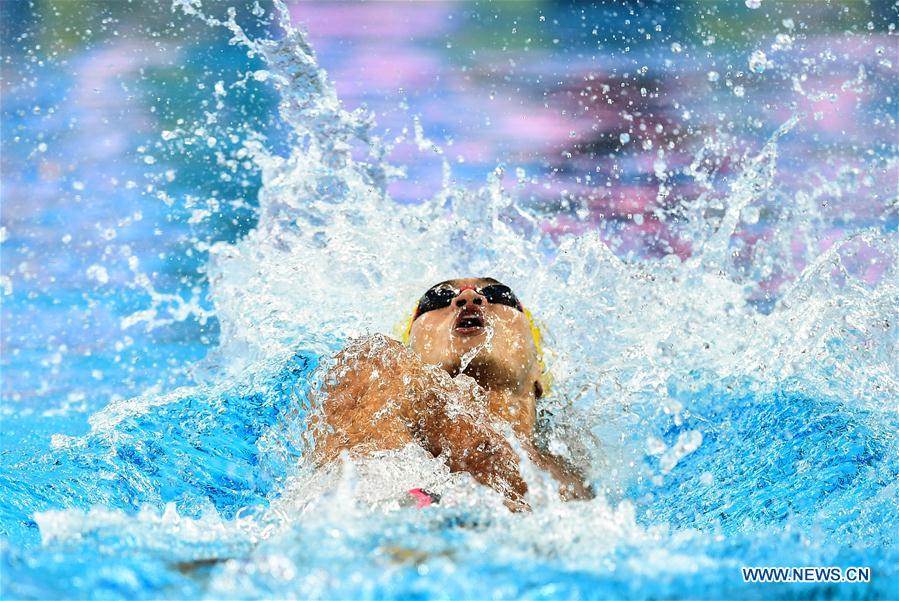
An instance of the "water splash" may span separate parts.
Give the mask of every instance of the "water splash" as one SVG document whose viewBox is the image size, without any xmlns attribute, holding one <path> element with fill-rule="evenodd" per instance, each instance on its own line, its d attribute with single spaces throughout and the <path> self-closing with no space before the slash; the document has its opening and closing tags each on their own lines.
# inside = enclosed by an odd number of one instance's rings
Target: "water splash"
<svg viewBox="0 0 899 601">
<path fill-rule="evenodd" d="M 770 394 L 788 381 L 807 395 L 851 396 L 878 405 L 898 389 L 888 358 L 895 350 L 895 321 L 887 317 L 895 295 L 895 251 L 875 234 L 861 234 L 837 244 L 801 272 L 789 260 L 759 253 L 749 259 L 768 268 L 734 264 L 734 233 L 750 207 L 775 189 L 778 142 L 803 120 L 795 114 L 776 131 L 758 154 L 748 157 L 726 195 L 703 194 L 691 207 L 686 220 L 693 233 L 694 252 L 685 262 L 672 254 L 657 261 L 623 262 L 593 233 L 551 240 L 540 226 L 540 218 L 502 187 L 500 171 L 478 191 L 449 186 L 417 205 L 397 205 L 386 196 L 384 183 L 398 171 L 383 160 L 384 148 L 373 137 L 370 117 L 344 111 L 301 34 L 287 22 L 284 6 L 278 8 L 285 35 L 277 40 L 248 40 L 231 15 L 226 23 L 203 17 L 234 32 L 233 40 L 264 56 L 282 97 L 282 118 L 296 131 L 296 143 L 288 157 L 274 157 L 259 146 L 253 152 L 264 173 L 259 226 L 244 241 L 214 248 L 211 270 L 216 311 L 223 324 L 222 354 L 243 366 L 262 357 L 278 357 L 298 350 L 327 355 L 353 336 L 392 330 L 422 289 L 439 280 L 460 275 L 489 274 L 511 283 L 545 326 L 549 366 L 557 393 L 543 404 L 562 432 L 567 424 L 570 439 L 554 441 L 563 448 L 577 447 L 598 480 L 608 464 L 610 429 L 640 430 L 627 415 L 664 413 L 678 426 L 690 412 L 689 403 L 666 392 L 687 382 L 694 389 L 740 380 L 758 394 Z M 770 273 L 772 258 L 776 269 L 797 279 L 769 314 L 760 313 L 751 301 L 761 282 L 737 273 Z M 816 220 L 806 212 L 785 215 L 769 248 L 788 243 L 798 223 Z M 665 458 L 663 472 L 669 472 L 701 436 L 697 431 Z M 840 258 L 850 247 L 870 258 L 870 267 L 847 269 Z M 347 148 L 367 147 L 366 162 L 356 161 Z M 181 6 L 196 13 L 198 3 Z"/>
<path fill-rule="evenodd" d="M 899 389 L 888 359 L 895 350 L 895 321 L 887 317 L 895 296 L 895 250 L 873 233 L 861 234 L 835 245 L 800 273 L 783 258 L 775 268 L 799 277 L 768 315 L 759 312 L 749 298 L 760 282 L 737 276 L 732 251 L 735 232 L 748 207 L 776 188 L 777 143 L 804 118 L 796 114 L 780 127 L 757 154 L 747 158 L 725 197 L 705 194 L 695 202 L 687 219 L 694 234 L 694 252 L 685 262 L 672 255 L 657 261 L 621 262 L 595 234 L 564 237 L 557 243 L 544 234 L 538 217 L 501 186 L 501 171 L 491 176 L 483 189 L 472 191 L 448 185 L 418 205 L 397 205 L 387 196 L 385 183 L 399 171 L 384 161 L 385 148 L 372 134 L 372 119 L 360 111 L 344 111 L 302 34 L 290 25 L 285 7 L 276 5 L 283 38 L 250 40 L 237 23 L 232 10 L 226 22 L 202 16 L 209 24 L 228 27 L 235 42 L 262 56 L 282 97 L 281 116 L 296 134 L 290 155 L 278 158 L 256 143 L 252 152 L 263 173 L 259 226 L 236 245 L 222 244 L 213 249 L 210 269 L 213 298 L 223 331 L 220 355 L 240 370 L 262 359 L 277 363 L 297 350 L 327 356 L 352 336 L 391 331 L 424 288 L 439 280 L 460 275 L 489 274 L 511 283 L 545 326 L 549 365 L 557 393 L 543 405 L 559 425 L 570 421 L 570 436 L 595 441 L 591 448 L 577 440 L 555 441 L 566 448 L 575 445 L 598 479 L 614 443 L 606 432 L 633 410 L 644 416 L 662 411 L 677 425 L 691 409 L 665 392 L 688 380 L 695 389 L 727 381 L 744 381 L 758 394 L 769 394 L 788 381 L 807 395 L 851 396 L 876 405 Z M 871 258 L 867 269 L 847 268 L 841 257 L 851 249 Z M 796 224 L 784 218 L 770 247 L 788 243 Z M 175 2 L 190 14 L 200 14 L 200 2 Z M 681 452 L 666 456 L 664 473 L 675 466 Z M 772 257 L 759 252 L 750 260 L 770 266 Z M 351 150 L 362 147 L 365 160 L 357 160 Z M 740 273 L 763 271 L 742 265 Z M 602 430 L 607 434 L 593 438 L 585 434 Z"/>
<path fill-rule="evenodd" d="M 267 70 L 254 76 L 279 90 L 281 118 L 293 133 L 289 154 L 280 156 L 252 137 L 245 146 L 263 174 L 258 226 L 241 241 L 212 248 L 209 269 L 212 297 L 223 332 L 210 383 L 114 404 L 92 417 L 89 437 L 59 442 L 55 460 L 79 464 L 92 472 L 90 485 L 65 479 L 44 493 L 56 504 L 79 508 L 37 515 L 37 525 L 49 549 L 36 558 L 47 563 L 54 544 L 127 546 L 123 531 L 134 535 L 135 562 L 183 595 L 238 596 L 471 596 L 487 586 L 510 598 L 529 593 L 562 596 L 601 590 L 613 596 L 665 596 L 667 590 L 656 581 L 725 597 L 740 591 L 727 573 L 742 562 L 846 562 L 855 558 L 848 542 L 881 555 L 884 591 L 895 577 L 895 536 L 881 527 L 896 522 L 896 270 L 895 231 L 872 230 L 845 237 L 805 265 L 785 250 L 828 219 L 808 197 L 780 214 L 776 233 L 747 257 L 738 252 L 737 227 L 777 189 L 778 144 L 803 118 L 793 115 L 758 152 L 747 157 L 727 193 L 702 195 L 683 215 L 694 248 L 689 256 L 639 260 L 617 256 L 596 232 L 557 237 L 549 234 L 540 215 L 503 187 L 502 169 L 476 191 L 454 186 L 447 162 L 442 190 L 417 205 L 399 205 L 388 198 L 387 183 L 402 172 L 385 160 L 390 146 L 377 138 L 370 115 L 345 111 L 301 32 L 290 25 L 284 5 L 275 4 L 283 36 L 277 39 L 250 38 L 230 10 L 225 20 L 209 17 L 198 0 L 177 0 L 176 8 L 232 33 L 232 42 L 263 58 Z M 308 396 L 333 352 L 354 336 L 391 331 L 428 285 L 458 275 L 491 275 L 512 285 L 545 328 L 546 359 L 555 387 L 540 409 L 549 447 L 583 464 L 601 496 L 590 503 L 561 504 L 532 473 L 533 514 L 509 515 L 463 475 L 450 476 L 441 463 L 408 449 L 325 474 L 296 467 Z M 402 512 L 393 502 L 410 482 L 446 488 L 447 507 L 430 512 Z M 133 593 L 142 589 L 124 576 L 140 571 L 119 558 L 113 591 Z M 774 271 L 784 280 L 765 311 L 755 301 Z M 159 557 L 173 548 L 161 538 L 175 536 L 181 546 L 177 555 L 187 576 Z M 160 508 L 175 499 L 177 510 L 136 512 L 143 501 Z M 3 560 L 27 578 L 18 556 Z M 536 566 L 531 579 L 522 577 L 519 565 Z M 19 512 L 30 515 L 39 503 L 31 499 Z M 199 552 L 212 539 L 213 553 Z"/>
</svg>

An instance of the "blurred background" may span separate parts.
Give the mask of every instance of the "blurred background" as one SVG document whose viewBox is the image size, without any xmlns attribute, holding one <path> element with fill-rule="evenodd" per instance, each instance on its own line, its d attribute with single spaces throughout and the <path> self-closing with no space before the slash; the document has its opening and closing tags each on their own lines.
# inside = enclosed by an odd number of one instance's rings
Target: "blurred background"
<svg viewBox="0 0 899 601">
<path fill-rule="evenodd" d="M 417 203 L 441 189 L 445 159 L 455 182 L 477 187 L 500 166 L 505 187 L 544 217 L 543 227 L 554 235 L 596 229 L 620 257 L 630 259 L 690 254 L 696 206 L 712 213 L 743 165 L 793 115 L 802 119 L 779 145 L 778 180 L 784 184 L 765 198 L 757 215 L 744 216 L 735 253 L 748 258 L 765 241 L 776 216 L 814 207 L 815 237 L 797 237 L 791 258 L 800 264 L 829 246 L 842 232 L 872 226 L 896 230 L 897 3 L 890 1 L 747 0 L 648 2 L 299 2 L 289 5 L 293 22 L 301 25 L 346 107 L 370 110 L 384 141 L 398 140 L 389 158 L 406 173 L 389 188 L 397 202 Z M 218 325 L 206 293 L 205 252 L 216 241 L 234 241 L 253 228 L 259 177 L 243 146 L 246 139 L 262 139 L 277 152 L 289 142 L 277 116 L 277 99 L 257 61 L 229 42 L 226 31 L 184 16 L 167 2 L 9 1 L 0 2 L 2 129 L 0 201 L 0 288 L 2 292 L 2 411 L 4 445 L 85 431 L 87 415 L 112 400 L 191 381 L 191 366 L 217 343 Z M 269 5 L 241 2 L 241 21 L 252 34 L 277 35 L 277 26 L 263 17 Z M 753 295 L 761 311 L 768 310 L 784 279 L 773 267 Z M 225 5 L 212 3 L 207 10 L 224 14 Z"/>
</svg>

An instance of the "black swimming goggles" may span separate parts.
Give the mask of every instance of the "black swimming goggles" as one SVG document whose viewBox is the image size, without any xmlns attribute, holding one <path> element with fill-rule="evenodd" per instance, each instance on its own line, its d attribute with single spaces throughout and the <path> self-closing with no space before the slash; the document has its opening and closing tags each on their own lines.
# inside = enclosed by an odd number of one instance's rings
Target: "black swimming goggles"
<svg viewBox="0 0 899 601">
<path fill-rule="evenodd" d="M 500 283 L 489 284 L 479 288 L 471 286 L 465 286 L 461 288 L 456 288 L 448 283 L 440 283 L 428 290 L 420 299 L 414 315 L 413 321 L 423 314 L 433 310 L 440 309 L 450 306 L 455 298 L 465 290 L 471 289 L 486 299 L 489 304 L 500 304 L 515 308 L 523 312 L 523 307 L 521 303 L 509 287 Z"/>
</svg>

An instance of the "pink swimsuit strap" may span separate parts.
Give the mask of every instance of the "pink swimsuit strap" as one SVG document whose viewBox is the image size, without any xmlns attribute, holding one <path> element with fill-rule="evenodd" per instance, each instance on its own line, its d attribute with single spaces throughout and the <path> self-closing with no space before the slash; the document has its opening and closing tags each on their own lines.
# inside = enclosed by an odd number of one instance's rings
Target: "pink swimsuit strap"
<svg viewBox="0 0 899 601">
<path fill-rule="evenodd" d="M 419 509 L 426 507 L 430 505 L 439 503 L 440 495 L 425 490 L 421 488 L 413 488 L 407 492 L 415 499 L 416 503 L 415 507 Z"/>
</svg>

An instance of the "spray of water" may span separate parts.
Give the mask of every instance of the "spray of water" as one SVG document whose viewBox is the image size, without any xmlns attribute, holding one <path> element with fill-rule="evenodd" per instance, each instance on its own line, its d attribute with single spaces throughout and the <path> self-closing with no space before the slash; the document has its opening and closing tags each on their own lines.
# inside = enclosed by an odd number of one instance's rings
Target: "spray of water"
<svg viewBox="0 0 899 601">
<path fill-rule="evenodd" d="M 842 432 L 871 431 L 870 441 L 884 440 L 878 425 L 894 423 L 898 394 L 895 235 L 877 230 L 859 232 L 836 243 L 804 267 L 782 250 L 822 218 L 809 198 L 797 199 L 797 210 L 783 212 L 774 237 L 737 268 L 731 245 L 738 223 L 758 219 L 754 206 L 775 189 L 778 143 L 804 116 L 794 115 L 750 158 L 724 197 L 702 196 L 685 213 L 694 251 L 685 261 L 673 254 L 658 259 L 622 260 L 595 233 L 550 237 L 539 217 L 503 186 L 499 168 L 479 190 L 455 187 L 446 163 L 443 189 L 416 205 L 398 205 L 387 195 L 387 183 L 401 171 L 384 159 L 391 147 L 378 138 L 370 115 L 344 110 L 312 51 L 280 2 L 274 4 L 283 35 L 276 39 L 250 38 L 230 10 L 224 21 L 205 15 L 200 0 L 175 0 L 175 8 L 231 31 L 233 41 L 264 60 L 268 70 L 254 75 L 278 89 L 281 119 L 293 131 L 290 153 L 279 157 L 258 140 L 247 140 L 246 147 L 262 173 L 258 227 L 240 241 L 213 247 L 209 267 L 211 295 L 222 330 L 213 398 L 238 381 L 244 387 L 282 369 L 292 355 L 320 357 L 322 364 L 351 338 L 394 330 L 422 291 L 435 282 L 459 276 L 491 275 L 511 285 L 541 323 L 552 390 L 540 408 L 549 448 L 584 465 L 601 495 L 590 503 L 561 504 L 546 480 L 525 465 L 534 512 L 527 516 L 507 515 L 493 494 L 414 449 L 368 459 L 323 473 L 302 466 L 273 493 L 271 506 L 254 526 L 252 557 L 229 563 L 209 585 L 208 594 L 350 594 L 338 577 L 371 553 L 402 553 L 409 531 L 444 529 L 441 514 L 391 515 L 372 521 L 368 507 L 391 508 L 396 490 L 429 485 L 449 492 L 446 503 L 471 501 L 471 525 L 462 541 L 433 536 L 415 551 L 452 560 L 431 566 L 437 594 L 467 596 L 461 582 L 479 582 L 473 567 L 487 546 L 510 562 L 561 557 L 567 567 L 601 570 L 612 555 L 632 546 L 643 550 L 621 560 L 636 574 L 714 564 L 704 550 L 718 543 L 688 531 L 670 537 L 663 523 L 638 524 L 628 488 L 648 480 L 659 487 L 712 440 L 737 440 L 728 465 L 695 475 L 678 495 L 701 494 L 711 508 L 695 520 L 725 520 L 703 526 L 735 532 L 764 519 L 763 487 L 739 469 L 744 448 L 749 466 L 763 465 L 751 428 L 764 421 L 741 411 L 734 400 L 729 414 L 715 404 L 733 394 L 758 399 L 757 416 L 771 408 L 781 421 L 808 419 L 818 423 L 851 410 Z M 94 434 L 111 436 L 122 420 L 195 393 L 192 389 L 154 400 L 127 401 L 93 417 Z M 753 299 L 773 270 L 787 282 L 770 310 L 760 311 Z M 264 455 L 286 453 L 281 422 L 258 439 Z M 813 402 L 787 409 L 777 400 L 784 390 L 828 403 L 826 412 Z M 820 499 L 802 499 L 803 475 L 782 478 L 797 506 Z M 685 505 L 661 500 L 655 514 L 674 520 Z M 37 519 L 50 536 L 65 534 L 54 513 Z M 293 401 L 299 420 L 314 382 L 306 382 Z M 877 499 L 859 510 L 860 519 L 886 511 Z M 873 442 L 858 457 L 894 457 Z M 856 464 L 837 462 L 840 479 Z M 468 566 L 467 579 L 451 576 L 459 566 Z M 166 525 L 168 521 L 145 516 L 140 520 Z M 430 146 L 417 126 L 416 141 Z M 730 512 L 746 519 L 726 522 Z M 679 550 L 692 546 L 688 561 Z M 580 536 L 587 524 L 592 536 Z"/>
<path fill-rule="evenodd" d="M 222 324 L 220 358 L 228 374 L 279 362 L 297 350 L 327 356 L 352 337 L 395 330 L 422 290 L 436 281 L 460 276 L 491 275 L 511 284 L 543 324 L 553 391 L 542 409 L 575 440 L 555 440 L 556 449 L 575 445 L 599 471 L 619 435 L 609 436 L 618 428 L 634 432 L 634 416 L 662 412 L 678 423 L 686 407 L 669 392 L 688 380 L 694 388 L 729 380 L 745 380 L 759 394 L 792 379 L 808 394 L 847 395 L 876 407 L 899 391 L 892 357 L 896 350 L 895 319 L 889 318 L 896 296 L 894 247 L 876 231 L 859 233 L 835 244 L 795 277 L 770 314 L 761 314 L 750 301 L 760 282 L 737 275 L 730 247 L 734 232 L 752 204 L 776 187 L 777 143 L 804 117 L 792 116 L 746 164 L 725 198 L 699 197 L 688 220 L 696 235 L 693 255 L 683 261 L 673 254 L 657 260 L 622 262 L 595 233 L 552 239 L 543 232 L 540 219 L 502 186 L 501 169 L 476 191 L 452 186 L 447 164 L 444 189 L 417 205 L 398 205 L 389 198 L 385 185 L 398 170 L 383 159 L 389 148 L 377 138 L 371 116 L 344 110 L 300 31 L 290 24 L 286 7 L 276 2 L 276 13 L 284 35 L 278 39 L 250 39 L 237 23 L 233 9 L 224 21 L 204 15 L 199 0 L 176 0 L 175 7 L 232 31 L 232 42 L 263 58 L 268 66 L 267 78 L 281 94 L 281 118 L 294 131 L 289 156 L 275 156 L 257 142 L 247 143 L 263 175 L 258 227 L 238 243 L 213 247 L 209 270 L 216 313 Z M 664 450 L 664 473 L 701 443 L 699 433 L 686 433 L 675 450 Z M 794 274 L 789 259 L 758 254 L 751 259 L 760 265 L 742 272 L 764 274 L 763 265 Z M 786 244 L 799 225 L 784 220 L 772 245 Z M 721 206 L 718 216 L 708 217 L 711 206 Z"/>
<path fill-rule="evenodd" d="M 483 351 L 492 349 L 492 343 L 496 331 L 494 325 L 488 322 L 485 328 L 485 338 L 484 342 L 474 347 L 462 355 L 460 362 L 459 371 L 464 372 L 475 358 Z"/>
</svg>

